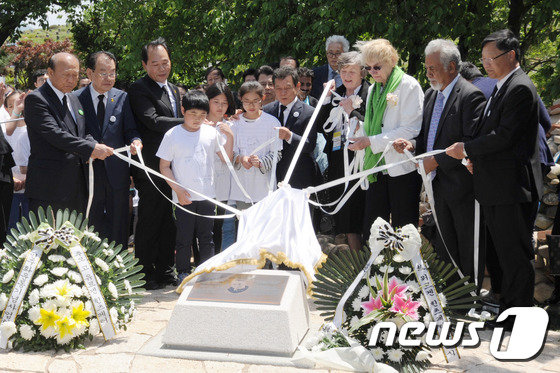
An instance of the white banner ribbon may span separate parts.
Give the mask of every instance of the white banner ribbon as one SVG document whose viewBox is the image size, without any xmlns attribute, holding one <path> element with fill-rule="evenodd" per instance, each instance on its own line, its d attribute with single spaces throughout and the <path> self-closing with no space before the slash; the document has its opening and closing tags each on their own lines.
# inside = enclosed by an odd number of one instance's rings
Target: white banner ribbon
<svg viewBox="0 0 560 373">
<path fill-rule="evenodd" d="M 111 339 L 117 334 L 109 312 L 105 299 L 97 282 L 97 279 L 90 262 L 82 246 L 78 244 L 70 247 L 69 250 L 82 276 L 85 285 L 88 290 L 93 306 L 95 312 L 100 325 L 100 329 L 104 336 L 105 340 Z"/>
<path fill-rule="evenodd" d="M 14 287 L 13 287 L 8 301 L 3 313 L 0 325 L 9 322 L 14 322 L 19 312 L 20 307 L 23 301 L 28 288 L 35 272 L 43 251 L 43 249 L 36 245 L 34 245 L 33 249 L 28 253 L 20 271 Z M 0 327 L 0 349 L 7 349 L 8 338 L 3 334 Z"/>
</svg>

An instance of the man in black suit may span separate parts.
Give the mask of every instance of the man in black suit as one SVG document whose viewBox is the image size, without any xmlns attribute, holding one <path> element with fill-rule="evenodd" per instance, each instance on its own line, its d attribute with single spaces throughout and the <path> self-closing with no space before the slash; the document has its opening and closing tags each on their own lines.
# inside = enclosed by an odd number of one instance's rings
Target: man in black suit
<svg viewBox="0 0 560 373">
<path fill-rule="evenodd" d="M 323 91 L 323 84 L 332 79 L 335 79 L 336 89 L 342 85 L 342 80 L 338 72 L 337 62 L 340 55 L 349 51 L 349 42 L 344 36 L 338 35 L 333 35 L 327 38 L 325 45 L 327 58 L 328 63 L 313 69 L 314 75 L 313 84 L 310 95 L 318 99 Z"/>
<path fill-rule="evenodd" d="M 12 155 L 12 149 L 1 130 L 0 131 L 0 244 L 4 242 L 6 237 L 9 222 L 14 186 L 14 182 L 11 169 L 15 164 Z"/>
<path fill-rule="evenodd" d="M 79 75 L 79 62 L 76 56 L 68 53 L 57 53 L 50 58 L 48 64 L 48 79 L 46 84 L 28 94 L 25 99 L 24 117 L 27 125 L 30 144 L 30 153 L 26 183 L 26 196 L 30 199 L 29 203 L 30 211 L 37 211 L 39 206 L 45 208 L 50 205 L 54 210 L 67 208 L 85 213 L 87 198 L 87 171 L 86 162 L 90 159 L 104 159 L 112 154 L 113 149 L 103 144 L 97 143 L 91 135 L 87 135 L 83 109 L 77 97 L 69 94 L 75 88 Z"/>
<path fill-rule="evenodd" d="M 131 153 L 136 155 L 136 146 L 142 146 L 126 92 L 113 88 L 116 76 L 116 57 L 110 52 L 100 51 L 90 55 L 86 62 L 86 73 L 91 82 L 88 86 L 79 90 L 74 93 L 78 98 L 83 107 L 87 131 L 98 143 L 106 144 L 114 148 L 119 148 L 132 143 Z M 97 228 L 102 237 L 106 237 L 126 248 L 128 243 L 129 215 L 129 199 L 130 177 L 129 165 L 116 157 L 110 157 L 104 160 L 95 160 L 93 164 L 94 168 L 94 195 L 88 221 Z"/>
<path fill-rule="evenodd" d="M 537 145 L 539 120 L 538 98 L 534 85 L 519 66 L 519 42 L 511 30 L 501 30 L 486 37 L 482 44 L 482 63 L 489 76 L 499 80 L 475 129 L 475 139 L 465 142 L 458 142 L 447 148 L 447 154 L 457 159 L 468 158 L 472 162 L 475 198 L 480 202 L 486 225 L 493 243 L 497 267 L 501 275 L 494 273 L 501 281 L 499 288 L 493 280 L 493 291 L 501 293 L 500 310 L 515 306 L 524 307 L 532 306 L 535 274 L 530 260 L 535 259 L 531 240 L 533 224 L 531 218 L 542 193 L 542 177 Z"/>
<path fill-rule="evenodd" d="M 148 74 L 133 83 L 129 90 L 129 98 L 133 113 L 139 128 L 144 147 L 142 154 L 146 164 L 150 169 L 159 170 L 159 159 L 156 154 L 164 134 L 170 129 L 183 122 L 180 106 L 181 102 L 178 87 L 166 81 L 172 69 L 168 48 L 164 39 L 159 38 L 142 47 L 142 65 Z M 138 218 L 135 237 L 135 253 L 146 274 L 146 289 L 153 290 L 175 282 L 172 267 L 174 262 L 175 228 L 172 212 L 172 206 L 152 184 L 143 170 L 132 169 L 135 186 L 139 193 Z M 155 184 L 168 198 L 172 198 L 171 189 L 163 179 L 151 177 Z"/>
<path fill-rule="evenodd" d="M 277 118 L 283 126 L 279 128 L 280 137 L 283 141 L 282 157 L 277 166 L 277 180 L 283 182 L 297 147 L 302 139 L 302 136 L 313 113 L 313 108 L 299 100 L 297 96 L 299 90 L 298 71 L 290 67 L 282 67 L 274 71 L 273 80 L 275 93 L 277 100 L 264 106 L 263 110 Z M 292 187 L 301 189 L 316 184 L 319 176 L 318 167 L 312 154 L 316 144 L 317 131 L 314 127 L 305 141 L 302 152 L 297 162 L 289 183 Z"/>
<path fill-rule="evenodd" d="M 438 39 L 430 42 L 425 49 L 425 64 L 431 87 L 425 94 L 422 127 L 419 135 L 416 139 L 416 155 L 434 150 L 446 148 L 456 142 L 470 140 L 475 125 L 482 113 L 486 100 L 482 92 L 459 75 L 461 60 L 460 52 L 453 41 Z M 441 258 L 450 261 L 445 246 L 464 275 L 474 280 L 474 196 L 472 176 L 460 161 L 443 153 L 424 159 L 424 166 L 432 181 L 435 203 L 434 207 L 441 231 L 435 242 L 435 248 Z M 484 272 L 484 260 L 479 260 L 479 284 L 482 283 Z"/>
</svg>

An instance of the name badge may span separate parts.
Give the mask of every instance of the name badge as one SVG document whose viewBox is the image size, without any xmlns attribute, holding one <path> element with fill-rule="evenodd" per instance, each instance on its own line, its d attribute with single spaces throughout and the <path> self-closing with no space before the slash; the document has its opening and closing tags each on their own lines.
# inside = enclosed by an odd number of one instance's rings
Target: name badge
<svg viewBox="0 0 560 373">
<path fill-rule="evenodd" d="M 334 151 L 342 149 L 341 148 L 342 140 L 341 133 L 340 131 L 333 133 L 333 146 L 332 150 Z"/>
</svg>

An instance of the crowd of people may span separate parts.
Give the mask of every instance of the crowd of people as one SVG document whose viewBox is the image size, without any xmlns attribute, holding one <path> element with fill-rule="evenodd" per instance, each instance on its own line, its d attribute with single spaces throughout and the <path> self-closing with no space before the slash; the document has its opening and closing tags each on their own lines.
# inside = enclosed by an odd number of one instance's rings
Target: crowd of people
<svg viewBox="0 0 560 373">
<path fill-rule="evenodd" d="M 378 39 L 357 43 L 354 52 L 345 37 L 335 34 L 325 41 L 327 64 L 314 68 L 300 67 L 296 58 L 283 56 L 274 68 L 267 65 L 245 71 L 240 88 L 232 92 L 222 69 L 211 65 L 205 72 L 205 84 L 190 89 L 167 81 L 172 70 L 169 47 L 162 38 L 147 43 L 141 50 L 142 65 L 146 73 L 125 91 L 114 88 L 118 62 L 112 53 L 101 50 L 89 56 L 85 65 L 87 78 L 81 79 L 79 58 L 69 53 L 57 53 L 50 58 L 47 69 L 34 76 L 36 90 L 26 93 L 1 85 L 0 185 L 4 220 L 0 237 L 3 242 L 7 229 L 30 211 L 49 206 L 85 212 L 88 193 L 87 162 L 94 162 L 94 194 L 89 220 L 103 236 L 127 246 L 129 234 L 131 189 L 139 196 L 134 242 L 135 254 L 144 270 L 147 290 L 181 282 L 191 271 L 191 256 L 198 264 L 235 242 L 235 219 L 211 219 L 217 214 L 220 218 L 228 211 L 208 201 L 208 197 L 243 210 L 266 197 L 286 176 L 300 142 L 304 143 L 288 185 L 301 189 L 348 176 L 352 169 L 367 170 L 385 164 L 400 163 L 384 171 L 371 174 L 333 216 L 333 232 L 347 237 L 350 248 L 357 251 L 368 239 L 372 222 L 379 216 L 396 226 L 419 225 L 419 203 L 422 180 L 415 163 L 407 161 L 406 150 L 418 155 L 436 150 L 442 151 L 421 161 L 433 188 L 433 211 L 437 214 L 438 232 L 432 240 L 441 258 L 456 263 L 464 275 L 481 280 L 486 266 L 492 277 L 492 290 L 482 295 L 503 308 L 532 305 L 534 282 L 532 232 L 542 188 L 542 176 L 553 163 L 545 139 L 551 123 L 532 82 L 520 67 L 519 42 L 510 30 L 500 30 L 484 38 L 480 61 L 489 77 L 484 77 L 474 64 L 463 61 L 455 42 L 437 38 L 425 47 L 425 68 L 430 87 L 425 93 L 417 80 L 400 69 L 398 52 L 388 40 Z M 326 207 L 311 208 L 316 230 L 321 231 L 323 217 L 351 187 L 348 182 L 314 198 Z M 116 158 L 112 151 L 127 145 L 135 158 L 139 150 L 147 167 L 166 175 L 168 181 L 155 177 Z M 482 209 L 479 258 L 475 258 L 475 199 Z M 325 87 L 331 82 L 310 133 L 303 136 Z"/>
</svg>

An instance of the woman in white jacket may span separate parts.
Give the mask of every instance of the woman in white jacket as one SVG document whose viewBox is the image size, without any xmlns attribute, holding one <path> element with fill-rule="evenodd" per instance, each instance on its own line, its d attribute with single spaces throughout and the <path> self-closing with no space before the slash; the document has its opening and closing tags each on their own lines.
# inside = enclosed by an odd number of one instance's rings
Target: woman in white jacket
<svg viewBox="0 0 560 373">
<path fill-rule="evenodd" d="M 348 149 L 356 150 L 366 149 L 363 169 L 369 169 L 379 165 L 394 163 L 406 159 L 406 155 L 397 153 L 389 144 L 400 137 L 410 140 L 416 137 L 421 129 L 424 94 L 417 80 L 406 74 L 397 65 L 398 53 L 389 41 L 384 39 L 375 39 L 360 45 L 363 62 L 376 83 L 369 88 L 364 126 L 367 137 L 356 138 L 354 143 Z M 413 163 L 408 163 L 390 168 L 386 171 L 368 176 L 369 186 L 366 195 L 363 234 L 364 241 L 369 238 L 370 228 L 374 220 L 379 217 L 391 222 L 393 226 L 398 227 L 411 223 L 417 226 L 419 218 L 419 194 L 421 186 L 421 179 Z M 381 158 L 382 153 L 388 148 L 388 152 Z"/>
</svg>

